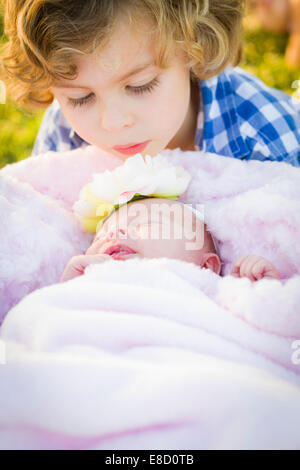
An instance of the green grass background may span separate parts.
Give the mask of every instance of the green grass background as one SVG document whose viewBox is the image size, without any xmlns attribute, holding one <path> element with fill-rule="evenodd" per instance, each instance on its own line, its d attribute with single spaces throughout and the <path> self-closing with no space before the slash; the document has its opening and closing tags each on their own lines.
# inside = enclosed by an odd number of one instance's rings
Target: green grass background
<svg viewBox="0 0 300 470">
<path fill-rule="evenodd" d="M 287 66 L 284 59 L 284 54 L 286 46 L 288 40 L 288 36 L 284 34 L 273 33 L 264 31 L 256 27 L 245 25 L 245 35 L 244 58 L 240 66 L 259 77 L 268 85 L 279 89 L 291 95 L 296 91 L 292 87 L 293 82 L 300 79 L 300 68 L 292 68 Z M 0 168 L 10 163 L 24 159 L 31 155 L 32 148 L 45 110 L 34 111 L 22 109 L 18 106 L 8 101 L 6 104 L 0 104 Z M 0 10 L 0 44 L 7 40 L 3 34 L 3 20 Z"/>
</svg>

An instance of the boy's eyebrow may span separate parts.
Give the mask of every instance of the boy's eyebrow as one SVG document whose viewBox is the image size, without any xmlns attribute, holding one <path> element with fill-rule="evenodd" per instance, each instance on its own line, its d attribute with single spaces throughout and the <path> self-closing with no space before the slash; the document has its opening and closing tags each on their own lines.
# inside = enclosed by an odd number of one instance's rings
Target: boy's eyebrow
<svg viewBox="0 0 300 470">
<path fill-rule="evenodd" d="M 133 70 L 120 77 L 119 80 L 120 81 L 124 80 L 132 76 L 149 67 L 153 65 L 154 63 L 154 61 L 152 59 L 151 61 L 143 64 L 141 64 L 138 66 Z M 85 89 L 90 87 L 88 87 L 79 85 L 64 84 L 60 84 L 62 85 L 56 84 L 58 85 L 54 85 L 58 88 L 81 88 Z"/>
</svg>

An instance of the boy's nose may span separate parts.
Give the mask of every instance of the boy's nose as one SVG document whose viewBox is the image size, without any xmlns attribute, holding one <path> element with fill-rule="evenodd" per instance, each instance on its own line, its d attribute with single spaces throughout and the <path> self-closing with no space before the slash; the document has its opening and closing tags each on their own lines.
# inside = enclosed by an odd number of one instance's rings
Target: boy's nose
<svg viewBox="0 0 300 470">
<path fill-rule="evenodd" d="M 110 106 L 110 108 L 107 107 L 106 109 L 102 111 L 100 118 L 101 124 L 103 129 L 110 132 L 113 131 L 117 131 L 121 130 L 125 128 L 130 128 L 133 124 L 133 119 L 129 113 L 116 108 L 116 106 Z"/>
</svg>

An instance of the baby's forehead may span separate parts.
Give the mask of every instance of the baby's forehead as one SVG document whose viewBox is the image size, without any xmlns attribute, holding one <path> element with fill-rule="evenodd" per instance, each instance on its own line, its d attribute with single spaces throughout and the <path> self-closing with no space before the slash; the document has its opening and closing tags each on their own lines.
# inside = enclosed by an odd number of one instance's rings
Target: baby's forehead
<svg viewBox="0 0 300 470">
<path fill-rule="evenodd" d="M 122 214 L 127 213 L 132 216 L 136 215 L 152 215 L 156 213 L 166 216 L 171 215 L 175 213 L 179 214 L 187 211 L 186 210 L 186 206 L 181 202 L 176 200 L 172 200 L 164 198 L 146 198 L 141 200 L 128 203 L 127 205 L 123 206 L 119 209 L 119 213 Z"/>
<path fill-rule="evenodd" d="M 120 227 L 125 228 L 129 230 L 131 226 L 141 223 L 169 223 L 171 231 L 177 230 L 179 226 L 184 228 L 184 235 L 194 233 L 204 235 L 205 239 L 210 236 L 203 219 L 198 217 L 191 209 L 192 204 L 187 205 L 180 201 L 176 200 L 171 200 L 160 198 L 146 198 L 141 200 L 130 202 L 113 211 L 104 221 L 102 226 L 95 236 L 93 243 L 104 236 L 107 231 Z M 182 232 L 179 233 L 183 236 Z"/>
<path fill-rule="evenodd" d="M 136 219 L 144 219 L 150 221 L 167 219 L 171 222 L 181 224 L 188 224 L 192 223 L 197 225 L 199 227 L 203 226 L 203 221 L 198 218 L 191 210 L 191 205 L 187 205 L 180 201 L 163 198 L 146 198 L 141 200 L 130 202 L 122 206 L 111 214 L 104 222 L 103 226 L 107 226 L 118 221 L 126 219 L 129 223 Z"/>
</svg>

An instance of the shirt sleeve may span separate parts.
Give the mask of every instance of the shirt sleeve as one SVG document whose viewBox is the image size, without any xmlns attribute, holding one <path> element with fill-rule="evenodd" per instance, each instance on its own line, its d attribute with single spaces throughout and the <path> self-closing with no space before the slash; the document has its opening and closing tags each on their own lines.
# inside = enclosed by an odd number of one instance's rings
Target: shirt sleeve
<svg viewBox="0 0 300 470">
<path fill-rule="evenodd" d="M 235 97 L 237 105 L 237 113 L 241 134 L 249 150 L 249 154 L 245 159 L 252 159 L 284 162 L 296 167 L 300 167 L 300 103 L 294 98 L 279 90 L 268 87 L 260 80 L 244 71 L 241 71 L 245 81 L 237 88 Z"/>
<path fill-rule="evenodd" d="M 281 153 L 277 150 L 273 152 L 270 149 L 268 144 L 264 142 L 261 136 L 257 135 L 254 139 L 247 136 L 245 137 L 245 141 L 249 149 L 249 154 L 243 159 L 248 160 L 253 159 L 263 161 L 274 161 L 287 163 L 295 167 L 300 167 L 300 148 L 292 151 L 288 153 Z"/>
<path fill-rule="evenodd" d="M 201 136 L 203 139 L 201 149 L 208 152 L 244 160 L 276 161 L 288 163 L 296 167 L 300 167 L 300 102 L 286 93 L 268 86 L 256 76 L 239 67 L 228 66 L 224 72 L 205 81 L 199 82 L 201 88 L 205 121 L 203 136 L 197 130 L 196 141 L 200 141 Z"/>
<path fill-rule="evenodd" d="M 50 151 L 67 151 L 75 147 L 72 138 L 72 129 L 68 122 L 64 116 L 57 101 L 55 99 L 46 111 L 43 117 L 41 125 L 36 138 L 31 156 L 35 156 Z"/>
<path fill-rule="evenodd" d="M 284 96 L 284 101 L 283 99 L 265 104 L 260 108 L 257 106 L 255 114 L 255 121 L 252 120 L 251 111 L 244 115 L 240 127 L 242 136 L 249 150 L 249 153 L 246 159 L 256 159 L 262 161 L 273 161 L 284 162 L 296 167 L 300 167 L 300 109 L 298 103 L 293 103 L 289 96 Z M 256 106 L 251 102 L 251 109 Z"/>
</svg>

